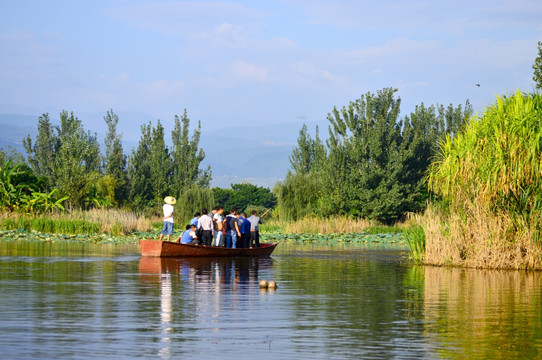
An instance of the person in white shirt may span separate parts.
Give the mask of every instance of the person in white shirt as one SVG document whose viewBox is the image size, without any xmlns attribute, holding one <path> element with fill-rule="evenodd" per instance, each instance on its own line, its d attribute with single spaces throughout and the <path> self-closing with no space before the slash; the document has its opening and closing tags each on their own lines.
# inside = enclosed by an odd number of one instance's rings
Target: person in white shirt
<svg viewBox="0 0 542 360">
<path fill-rule="evenodd" d="M 170 238 L 173 233 L 173 227 L 174 223 L 173 216 L 174 209 L 173 205 L 176 203 L 176 199 L 171 196 L 167 196 L 164 200 L 165 204 L 163 206 L 163 228 L 159 240 L 162 241 L 165 234 L 167 236 L 167 241 L 170 241 Z"/>
<path fill-rule="evenodd" d="M 212 241 L 213 219 L 208 214 L 207 209 L 202 209 L 201 216 L 198 222 L 197 229 L 201 231 L 201 238 L 198 234 L 198 238 L 202 244 L 206 246 L 210 246 Z"/>
<path fill-rule="evenodd" d="M 213 217 L 214 229 L 214 246 L 222 246 L 224 245 L 223 232 L 222 233 L 223 225 L 223 219 L 222 215 L 224 211 L 223 207 L 219 206 L 220 207 L 217 207 L 213 210 L 214 213 Z M 217 211 L 215 213 L 214 210 L 215 210 Z"/>
</svg>

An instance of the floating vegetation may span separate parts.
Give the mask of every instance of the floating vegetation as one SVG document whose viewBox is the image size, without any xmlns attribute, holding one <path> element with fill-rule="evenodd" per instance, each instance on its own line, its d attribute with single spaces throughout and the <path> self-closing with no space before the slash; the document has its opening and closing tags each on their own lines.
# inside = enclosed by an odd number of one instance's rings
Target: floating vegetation
<svg viewBox="0 0 542 360">
<path fill-rule="evenodd" d="M 266 233 L 262 234 L 262 240 L 268 242 L 277 242 L 284 241 L 291 242 L 314 243 L 327 243 L 331 244 L 338 243 L 370 243 L 379 244 L 384 243 L 389 244 L 406 245 L 406 241 L 403 233 L 396 232 L 390 233 L 381 233 L 377 234 L 365 232 L 361 232 L 359 233 L 343 233 L 321 234 L 300 234 Z"/>
<path fill-rule="evenodd" d="M 140 238 L 154 237 L 155 234 L 148 233 L 134 232 L 130 235 L 116 236 L 104 233 L 100 234 L 55 234 L 38 232 L 34 230 L 29 231 L 22 228 L 14 230 L 0 230 L 0 241 L 18 241 L 41 242 L 69 242 L 80 243 L 103 244 L 135 244 Z"/>
</svg>

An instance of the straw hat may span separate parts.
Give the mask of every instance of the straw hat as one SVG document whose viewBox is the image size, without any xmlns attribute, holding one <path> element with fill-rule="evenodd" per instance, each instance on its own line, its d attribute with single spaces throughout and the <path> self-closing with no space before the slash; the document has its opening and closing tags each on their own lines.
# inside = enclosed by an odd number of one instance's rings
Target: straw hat
<svg viewBox="0 0 542 360">
<path fill-rule="evenodd" d="M 175 198 L 171 196 L 168 196 L 164 198 L 164 202 L 167 204 L 174 205 L 176 203 L 176 199 Z"/>
</svg>

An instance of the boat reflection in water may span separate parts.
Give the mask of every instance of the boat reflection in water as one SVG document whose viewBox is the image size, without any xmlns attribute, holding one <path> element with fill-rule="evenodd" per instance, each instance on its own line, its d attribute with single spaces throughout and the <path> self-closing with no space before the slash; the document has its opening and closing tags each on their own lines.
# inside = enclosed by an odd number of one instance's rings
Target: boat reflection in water
<svg viewBox="0 0 542 360">
<path fill-rule="evenodd" d="M 220 336 L 221 330 L 219 323 L 225 323 L 221 317 L 229 317 L 235 314 L 244 314 L 257 301 L 260 294 L 258 275 L 261 270 L 268 272 L 272 267 L 274 259 L 253 257 L 237 258 L 175 258 L 141 257 L 139 263 L 140 280 L 147 284 L 159 283 L 160 292 L 160 310 L 161 332 L 160 340 L 163 344 L 158 354 L 162 359 L 170 359 L 172 339 L 174 343 L 180 332 L 184 332 L 184 341 L 191 338 L 195 340 L 203 337 L 208 338 L 211 333 Z M 186 335 L 187 330 L 191 335 Z"/>
</svg>

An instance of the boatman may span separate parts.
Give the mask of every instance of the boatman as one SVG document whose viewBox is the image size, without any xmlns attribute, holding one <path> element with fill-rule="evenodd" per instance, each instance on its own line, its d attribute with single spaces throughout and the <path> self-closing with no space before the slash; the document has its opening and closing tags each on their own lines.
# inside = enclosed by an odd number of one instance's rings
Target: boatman
<svg viewBox="0 0 542 360">
<path fill-rule="evenodd" d="M 249 247 L 260 247 L 259 236 L 259 224 L 262 224 L 261 220 L 257 215 L 257 210 L 252 210 L 251 215 L 248 219 L 250 223 L 250 228 L 251 238 L 250 242 Z"/>
<path fill-rule="evenodd" d="M 164 235 L 167 235 L 167 241 L 170 241 L 170 238 L 173 233 L 173 227 L 174 223 L 173 216 L 174 209 L 173 205 L 176 203 L 176 199 L 171 196 L 167 196 L 164 200 L 165 204 L 163 206 L 163 228 L 160 237 L 160 241 L 164 240 L 163 239 Z"/>
</svg>

